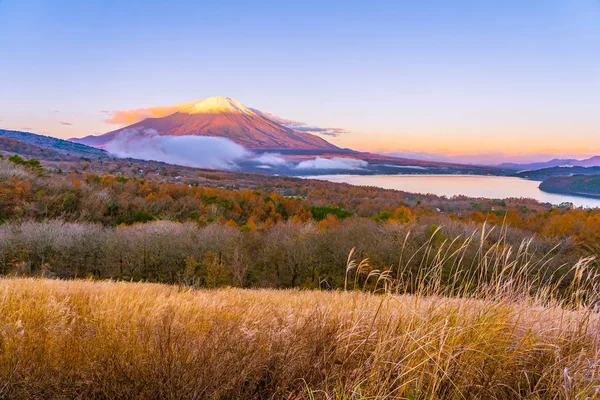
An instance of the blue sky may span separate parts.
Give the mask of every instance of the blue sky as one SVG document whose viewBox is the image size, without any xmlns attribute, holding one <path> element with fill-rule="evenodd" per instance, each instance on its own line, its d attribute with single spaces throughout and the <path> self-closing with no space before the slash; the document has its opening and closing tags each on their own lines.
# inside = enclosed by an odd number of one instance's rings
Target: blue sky
<svg viewBox="0 0 600 400">
<path fill-rule="evenodd" d="M 119 127 L 105 123 L 109 112 L 176 104 L 216 95 L 233 97 L 246 105 L 284 117 L 318 126 L 343 128 L 349 132 L 330 140 L 336 144 L 364 150 L 423 152 L 458 154 L 489 153 L 546 153 L 576 155 L 600 154 L 600 4 L 599 0 L 491 1 L 428 1 L 260 2 L 130 1 L 0 0 L 0 128 L 39 131 L 63 138 L 102 133 Z"/>
</svg>

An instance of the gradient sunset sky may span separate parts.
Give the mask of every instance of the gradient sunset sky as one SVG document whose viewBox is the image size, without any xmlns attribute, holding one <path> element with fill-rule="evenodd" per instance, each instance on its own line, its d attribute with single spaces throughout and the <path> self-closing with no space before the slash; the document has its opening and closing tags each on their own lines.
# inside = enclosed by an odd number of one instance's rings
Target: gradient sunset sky
<svg viewBox="0 0 600 400">
<path fill-rule="evenodd" d="M 456 154 L 491 153 L 521 154 L 536 153 L 576 156 L 600 155 L 600 0 L 408 1 L 307 1 L 297 2 L 233 1 L 134 1 L 0 0 L 0 128 L 30 131 L 65 138 L 97 134 L 116 129 L 121 125 L 107 123 L 115 112 L 182 103 L 211 96 L 229 96 L 250 107 L 315 126 L 341 128 L 347 132 L 326 139 L 339 146 L 372 151 L 400 151 Z"/>
</svg>

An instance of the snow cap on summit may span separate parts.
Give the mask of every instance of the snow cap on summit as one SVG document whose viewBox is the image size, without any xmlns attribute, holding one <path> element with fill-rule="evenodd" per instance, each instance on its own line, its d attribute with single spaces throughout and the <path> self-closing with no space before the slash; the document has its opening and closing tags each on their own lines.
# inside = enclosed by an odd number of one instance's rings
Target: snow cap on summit
<svg viewBox="0 0 600 400">
<path fill-rule="evenodd" d="M 251 111 L 236 100 L 228 97 L 214 96 L 216 97 L 210 97 L 203 100 L 186 103 L 176 107 L 181 112 L 192 114 L 219 113 L 227 112 L 231 113 L 252 114 L 254 113 Z"/>
</svg>

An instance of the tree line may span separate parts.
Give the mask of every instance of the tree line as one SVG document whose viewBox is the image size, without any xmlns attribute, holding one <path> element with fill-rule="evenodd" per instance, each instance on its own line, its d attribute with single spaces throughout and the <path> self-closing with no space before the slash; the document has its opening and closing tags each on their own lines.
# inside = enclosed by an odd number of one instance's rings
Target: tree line
<svg viewBox="0 0 600 400">
<path fill-rule="evenodd" d="M 527 242 L 529 261 L 551 256 L 544 268 L 554 273 L 577 262 L 577 254 L 571 241 L 556 242 L 542 239 L 530 240 L 524 233 L 517 230 L 488 229 L 484 237 L 476 226 L 456 222 L 443 227 L 432 224 L 383 224 L 367 219 L 350 218 L 342 221 L 336 229 L 324 228 L 313 222 L 303 223 L 281 222 L 269 228 L 262 228 L 252 231 L 219 224 L 213 224 L 201 227 L 191 222 L 156 221 L 126 226 L 108 227 L 97 224 L 53 220 L 38 222 L 6 223 L 0 226 L 0 270 L 3 274 L 48 276 L 66 278 L 96 278 L 173 283 L 207 287 L 231 286 L 288 288 L 293 287 L 330 289 L 343 288 L 349 252 L 354 248 L 354 254 L 359 260 L 369 258 L 369 265 L 355 277 L 362 283 L 372 271 L 388 271 L 395 276 L 401 272 L 405 277 L 430 268 L 442 257 L 447 279 L 456 279 L 452 271 L 459 263 L 463 269 L 481 261 L 482 255 L 501 246 L 517 249 Z M 506 257 L 512 260 L 519 256 L 516 252 Z"/>
</svg>

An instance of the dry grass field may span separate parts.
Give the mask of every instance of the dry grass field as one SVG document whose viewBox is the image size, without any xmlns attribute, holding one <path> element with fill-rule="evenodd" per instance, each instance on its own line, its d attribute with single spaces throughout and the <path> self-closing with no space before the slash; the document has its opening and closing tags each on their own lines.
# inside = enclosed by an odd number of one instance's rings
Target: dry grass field
<svg viewBox="0 0 600 400">
<path fill-rule="evenodd" d="M 66 398 L 313 399 L 477 399 L 481 398 L 580 399 L 599 397 L 600 380 L 600 317 L 588 306 L 561 308 L 557 304 L 524 298 L 451 298 L 432 295 L 399 295 L 340 292 L 224 289 L 200 290 L 155 284 L 8 278 L 0 280 L 0 399 Z"/>
</svg>

